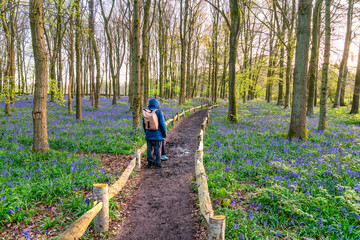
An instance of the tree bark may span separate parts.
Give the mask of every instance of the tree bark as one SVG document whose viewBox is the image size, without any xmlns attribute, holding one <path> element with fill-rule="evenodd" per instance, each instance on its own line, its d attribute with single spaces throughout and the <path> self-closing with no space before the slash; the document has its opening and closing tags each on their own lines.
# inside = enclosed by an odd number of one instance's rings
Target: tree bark
<svg viewBox="0 0 360 240">
<path fill-rule="evenodd" d="M 290 28 L 288 29 L 287 38 L 288 41 L 286 49 L 287 50 L 286 77 L 285 76 L 286 81 L 285 94 L 285 102 L 284 107 L 285 109 L 289 108 L 290 102 L 290 86 L 292 67 L 293 57 L 295 48 L 293 46 L 293 33 L 295 22 L 295 15 L 296 1 L 294 0 L 292 2 L 292 8 Z"/>
<path fill-rule="evenodd" d="M 317 80 L 318 63 L 319 53 L 319 47 L 320 43 L 319 38 L 320 31 L 321 11 L 322 4 L 323 0 L 316 0 L 315 9 L 314 7 L 313 16 L 312 41 L 311 55 L 309 67 L 309 85 L 308 89 L 307 110 L 307 115 L 313 115 L 314 113 L 314 109 L 315 87 L 315 83 Z"/>
<path fill-rule="evenodd" d="M 290 126 L 288 136 L 291 140 L 296 138 L 303 139 L 307 139 L 306 118 L 306 104 L 307 96 L 306 92 L 307 88 L 307 72 L 309 51 L 311 14 L 312 6 L 312 0 L 299 0 L 299 7 L 297 34 L 297 36 L 294 76 L 293 97 Z"/>
<path fill-rule="evenodd" d="M 47 101 L 48 79 L 47 59 L 47 55 L 44 37 L 43 19 L 42 12 L 43 14 L 42 0 L 30 0 L 29 5 L 29 13 L 33 50 L 34 54 L 35 70 L 35 88 L 33 108 L 32 116 L 33 120 L 33 153 L 46 152 L 49 150 L 48 138 L 47 129 Z"/>
<path fill-rule="evenodd" d="M 186 87 L 185 76 L 186 71 L 185 70 L 186 47 L 187 20 L 189 5 L 189 0 L 185 0 L 185 14 L 184 18 L 182 15 L 183 11 L 183 0 L 181 0 L 180 3 L 181 4 L 180 9 L 180 30 L 181 50 L 181 55 L 180 70 L 181 68 L 180 75 L 180 91 L 179 104 L 181 105 L 185 103 L 185 91 Z"/>
<path fill-rule="evenodd" d="M 330 27 L 331 21 L 331 9 L 330 11 L 331 4 L 331 0 L 326 0 L 325 3 L 326 3 L 325 24 L 325 43 L 324 60 L 322 72 L 321 90 L 320 95 L 320 106 L 319 123 L 318 130 L 320 131 L 324 131 L 326 127 L 326 109 L 327 93 L 328 71 L 330 55 L 330 51 L 331 31 L 331 25 Z"/>
<path fill-rule="evenodd" d="M 359 112 L 359 103 L 360 85 L 360 46 L 359 48 L 358 61 L 357 65 L 357 69 L 355 78 L 355 82 L 354 89 L 352 105 L 351 109 L 350 114 L 358 114 Z"/>
<path fill-rule="evenodd" d="M 115 72 L 113 60 L 113 43 L 109 28 L 109 21 L 111 17 L 113 9 L 115 4 L 115 0 L 112 1 L 112 5 L 108 17 L 105 16 L 105 14 L 102 3 L 102 0 L 100 2 L 100 3 L 102 15 L 105 23 L 105 30 L 109 45 L 109 61 L 110 69 L 112 84 L 113 96 L 112 105 L 116 105 L 117 103 L 117 86 L 116 81 L 117 75 Z"/>
<path fill-rule="evenodd" d="M 140 62 L 141 60 L 141 79 L 144 84 L 144 90 L 143 105 L 146 106 L 148 101 L 149 88 L 149 84 L 148 79 L 149 79 L 148 66 L 148 58 L 149 44 L 148 40 L 149 22 L 149 17 L 151 2 L 151 0 L 146 0 L 144 7 L 143 29 L 142 38 L 142 56 Z"/>
<path fill-rule="evenodd" d="M 132 61 L 132 72 L 133 92 L 134 90 L 133 99 L 133 109 L 132 113 L 133 117 L 133 128 L 137 128 L 140 126 L 140 122 L 139 118 L 140 114 L 141 96 L 140 97 L 141 91 L 140 66 L 140 28 L 139 24 L 140 18 L 140 0 L 134 0 L 133 4 L 133 38 Z"/>
<path fill-rule="evenodd" d="M 80 121 L 82 120 L 81 101 L 81 57 L 80 50 L 81 50 L 80 43 L 81 29 L 80 4 L 80 0 L 75 0 L 75 41 L 76 61 L 76 119 Z"/>
<path fill-rule="evenodd" d="M 337 84 L 336 93 L 334 101 L 333 108 L 338 108 L 336 107 L 340 106 L 340 102 L 341 88 L 346 77 L 347 73 L 349 52 L 351 41 L 352 24 L 353 10 L 354 0 L 349 0 L 348 12 L 347 17 L 347 26 L 345 40 L 344 49 L 339 71 L 338 79 Z"/>
<path fill-rule="evenodd" d="M 68 113 L 71 114 L 72 112 L 72 96 L 73 88 L 72 90 L 74 75 L 74 47 L 75 49 L 74 42 L 74 38 L 73 23 L 74 7 L 72 7 L 71 10 L 69 22 L 70 26 L 69 27 L 70 35 L 69 39 L 70 38 L 69 63 L 69 75 L 68 94 Z"/>
<path fill-rule="evenodd" d="M 4 110 L 5 114 L 10 114 L 11 108 L 10 104 L 11 102 L 11 94 L 12 96 L 11 90 L 12 66 L 13 62 L 12 61 L 11 40 L 11 32 L 6 18 L 7 16 L 5 12 L 5 3 L 1 0 L 0 1 L 1 12 L 3 12 L 4 13 L 0 15 L 2 20 L 4 35 L 5 35 L 6 43 L 7 57 L 5 69 L 3 79 L 4 77 L 3 84 L 3 88 L 5 100 L 5 108 Z M 13 11 L 10 11 L 10 14 L 13 15 Z M 11 15 L 10 19 L 14 19 Z M 11 5 L 12 1 L 10 1 Z"/>
<path fill-rule="evenodd" d="M 238 6 L 238 0 L 229 0 L 230 8 L 231 23 L 230 30 L 230 39 L 229 62 L 229 99 L 228 118 L 230 122 L 236 123 L 238 120 L 237 108 L 236 87 L 236 61 L 237 55 L 238 35 L 240 27 L 240 14 Z"/>
</svg>

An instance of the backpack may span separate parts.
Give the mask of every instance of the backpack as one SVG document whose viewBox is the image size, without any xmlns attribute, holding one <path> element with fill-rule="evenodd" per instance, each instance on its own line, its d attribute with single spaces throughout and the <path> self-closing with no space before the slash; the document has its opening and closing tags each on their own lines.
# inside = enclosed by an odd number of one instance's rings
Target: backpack
<svg viewBox="0 0 360 240">
<path fill-rule="evenodd" d="M 158 130 L 159 124 L 158 118 L 156 114 L 157 109 L 151 110 L 147 109 L 143 109 L 143 114 L 145 126 L 145 129 L 150 130 Z"/>
</svg>

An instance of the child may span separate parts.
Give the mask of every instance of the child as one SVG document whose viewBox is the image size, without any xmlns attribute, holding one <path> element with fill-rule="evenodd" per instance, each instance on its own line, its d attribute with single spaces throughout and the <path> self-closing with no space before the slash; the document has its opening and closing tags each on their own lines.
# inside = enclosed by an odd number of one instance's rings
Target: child
<svg viewBox="0 0 360 240">
<path fill-rule="evenodd" d="M 167 132 L 165 120 L 163 114 L 159 109 L 160 105 L 157 99 L 150 99 L 149 102 L 148 109 L 143 109 L 143 127 L 146 135 L 147 145 L 147 159 L 148 163 L 147 167 L 150 168 L 155 164 L 155 168 L 161 168 L 162 166 L 161 162 L 160 149 L 163 141 L 167 136 Z M 154 147 L 154 152 L 156 159 L 154 159 L 151 152 Z"/>
</svg>

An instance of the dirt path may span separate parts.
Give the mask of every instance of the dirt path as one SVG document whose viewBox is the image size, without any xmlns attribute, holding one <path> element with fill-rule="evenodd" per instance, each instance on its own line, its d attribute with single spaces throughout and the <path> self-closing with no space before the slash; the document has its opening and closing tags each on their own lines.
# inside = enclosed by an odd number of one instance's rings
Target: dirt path
<svg viewBox="0 0 360 240">
<path fill-rule="evenodd" d="M 133 240 L 137 239 L 142 240 L 162 239 L 166 240 L 179 239 L 195 239 L 196 229 L 199 226 L 197 218 L 194 213 L 194 195 L 191 189 L 191 180 L 194 175 L 194 156 L 197 145 L 197 136 L 200 131 L 200 126 L 206 114 L 206 109 L 195 113 L 183 119 L 172 129 L 168 135 L 167 144 L 167 154 L 170 159 L 162 164 L 165 166 L 161 169 L 146 169 L 144 163 L 141 172 L 141 178 L 139 188 L 131 206 L 128 207 L 129 217 L 124 220 L 115 239 L 129 239 Z"/>
</svg>

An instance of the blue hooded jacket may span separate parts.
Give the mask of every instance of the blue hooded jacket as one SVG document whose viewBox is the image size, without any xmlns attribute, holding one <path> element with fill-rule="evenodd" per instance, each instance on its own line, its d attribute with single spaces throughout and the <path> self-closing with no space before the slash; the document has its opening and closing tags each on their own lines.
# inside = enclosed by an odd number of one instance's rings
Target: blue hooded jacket
<svg viewBox="0 0 360 240">
<path fill-rule="evenodd" d="M 167 132 L 166 125 L 163 113 L 159 110 L 157 110 L 156 113 L 157 116 L 159 121 L 159 126 L 158 130 L 146 130 L 145 127 L 145 123 L 143 118 L 143 126 L 146 136 L 146 140 L 158 140 L 160 141 L 165 140 L 163 139 L 167 137 Z M 150 110 L 159 109 L 160 105 L 160 104 L 157 99 L 151 99 L 150 101 L 149 99 L 149 103 L 148 107 Z"/>
</svg>

